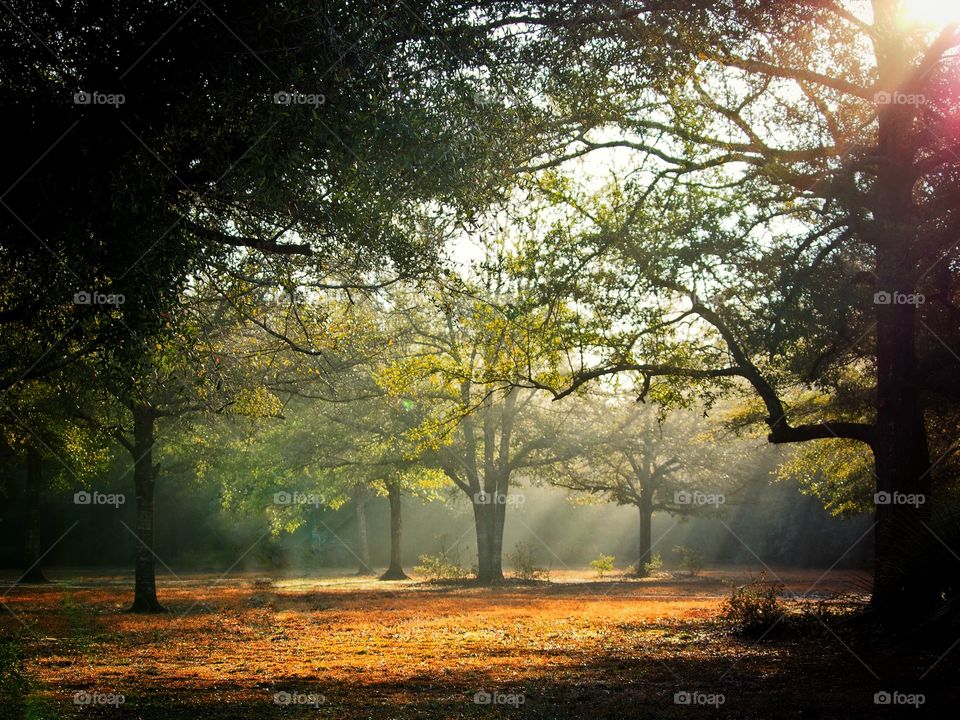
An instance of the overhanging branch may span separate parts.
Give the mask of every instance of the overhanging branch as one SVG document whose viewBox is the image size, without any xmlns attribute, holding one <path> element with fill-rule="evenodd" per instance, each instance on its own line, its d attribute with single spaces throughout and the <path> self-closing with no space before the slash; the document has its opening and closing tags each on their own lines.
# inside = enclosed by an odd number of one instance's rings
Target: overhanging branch
<svg viewBox="0 0 960 720">
<path fill-rule="evenodd" d="M 310 256 L 314 253 L 312 247 L 308 244 L 289 244 L 276 242 L 289 228 L 285 228 L 269 239 L 256 238 L 232 235 L 195 223 L 189 223 L 190 229 L 200 237 L 222 244 L 237 247 L 246 247 L 270 254 L 287 255 L 299 255 Z"/>
</svg>

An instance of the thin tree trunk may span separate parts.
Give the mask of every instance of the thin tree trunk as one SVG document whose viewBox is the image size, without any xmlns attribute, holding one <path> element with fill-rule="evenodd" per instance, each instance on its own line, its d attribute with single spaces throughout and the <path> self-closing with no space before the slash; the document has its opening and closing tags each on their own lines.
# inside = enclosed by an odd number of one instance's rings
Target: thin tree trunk
<svg viewBox="0 0 960 720">
<path fill-rule="evenodd" d="M 42 554 L 41 545 L 40 518 L 40 499 L 43 488 L 42 457 L 38 449 L 32 445 L 27 448 L 26 467 L 27 472 L 26 503 L 26 519 L 24 557 L 25 574 L 20 581 L 26 583 L 48 583 L 47 579 L 43 572 L 40 562 Z"/>
<path fill-rule="evenodd" d="M 357 575 L 370 575 L 375 573 L 370 566 L 370 561 L 369 540 L 368 536 L 366 511 L 367 499 L 364 492 L 356 492 L 354 498 L 355 515 L 356 523 L 356 552 L 358 563 Z"/>
<path fill-rule="evenodd" d="M 505 525 L 506 502 L 499 502 L 492 506 L 493 525 L 491 541 L 491 578 L 494 583 L 503 581 L 504 577 L 502 568 L 503 540 Z M 505 493 L 498 498 L 505 501 L 506 497 Z"/>
<path fill-rule="evenodd" d="M 638 558 L 637 569 L 636 573 L 638 577 L 646 577 L 650 574 L 646 565 L 651 561 L 652 539 L 652 509 L 649 505 L 640 504 L 639 509 L 640 523 L 639 527 Z"/>
<path fill-rule="evenodd" d="M 154 539 L 154 491 L 160 465 L 153 465 L 153 453 L 156 413 L 149 407 L 138 405 L 132 408 L 134 427 L 133 457 L 134 461 L 134 481 L 136 498 L 135 579 L 134 602 L 129 611 L 137 613 L 158 613 L 167 611 L 157 600 L 155 572 Z"/>
<path fill-rule="evenodd" d="M 402 515 L 402 498 L 399 483 L 388 482 L 387 486 L 390 509 L 390 564 L 386 572 L 381 576 L 380 580 L 398 580 L 409 579 L 402 568 L 401 545 Z"/>
</svg>

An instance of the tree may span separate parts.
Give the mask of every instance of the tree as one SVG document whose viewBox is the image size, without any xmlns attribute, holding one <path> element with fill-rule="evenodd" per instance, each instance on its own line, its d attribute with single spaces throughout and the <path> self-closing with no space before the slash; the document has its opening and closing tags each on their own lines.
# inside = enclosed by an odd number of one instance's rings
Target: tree
<svg viewBox="0 0 960 720">
<path fill-rule="evenodd" d="M 387 497 L 390 513 L 390 557 L 388 569 L 380 576 L 381 580 L 407 580 L 402 561 L 402 495 L 407 494 L 429 499 L 438 499 L 437 491 L 445 482 L 442 474 L 428 464 L 423 448 L 408 435 L 417 421 L 410 399 L 392 397 L 377 381 L 389 365 L 403 358 L 414 340 L 390 302 L 399 294 L 395 288 L 383 290 L 383 297 L 369 296 L 357 311 L 368 321 L 358 325 L 352 341 L 364 349 L 354 355 L 359 362 L 350 365 L 348 371 L 332 375 L 330 379 L 336 390 L 312 406 L 321 439 L 316 445 L 316 466 L 329 468 L 329 473 L 341 484 L 352 482 L 358 509 L 371 492 Z M 369 570 L 369 555 L 361 552 L 358 559 L 365 575 Z M 358 534 L 365 524 L 358 511 Z"/>
<path fill-rule="evenodd" d="M 464 75 L 490 62 L 494 42 L 489 30 L 469 21 L 470 12 L 436 0 L 414 1 L 395 7 L 358 3 L 184 1 L 149 0 L 132 7 L 83 2 L 53 9 L 31 0 L 14 0 L 0 19 L 0 42 L 9 50 L 0 61 L 0 103 L 7 108 L 10 143 L 0 179 L 0 264 L 7 282 L 0 296 L 0 389 L 56 370 L 94 350 L 136 360 L 140 338 L 159 331 L 192 274 L 215 265 L 243 272 L 250 254 L 303 265 L 317 283 L 334 268 L 371 269 L 389 265 L 407 273 L 433 265 L 438 249 L 429 236 L 412 232 L 420 219 L 450 218 L 484 204 L 503 185 L 505 160 L 527 136 L 519 115 L 499 116 L 471 102 L 475 89 Z M 469 125 L 500 143 L 478 143 Z"/>
<path fill-rule="evenodd" d="M 339 264 L 357 270 L 389 263 L 401 269 L 428 264 L 436 248 L 409 239 L 416 208 L 428 198 L 444 205 L 452 198 L 447 182 L 456 169 L 477 168 L 465 153 L 456 163 L 449 151 L 457 146 L 438 93 L 450 86 L 435 79 L 452 71 L 449 39 L 439 40 L 414 13 L 372 13 L 361 3 L 317 12 L 312 3 L 142 3 L 135 9 L 84 3 L 53 9 L 29 1 L 12 3 L 0 20 L 0 39 L 8 50 L 0 61 L 0 101 L 7 108 L 11 143 L 4 166 L 0 215 L 0 265 L 7 280 L 0 296 L 0 389 L 58 372 L 84 357 L 124 379 L 157 370 L 156 344 L 168 341 L 164 327 L 194 274 L 212 265 L 238 273 L 249 267 L 251 254 L 300 259 L 317 279 Z M 136 607 L 155 609 L 149 531 L 155 470 L 151 462 L 155 421 L 169 412 L 152 392 L 113 378 L 123 412 L 131 414 L 123 430 L 111 420 L 114 438 L 134 454 L 141 544 Z M 410 154 L 392 152 L 398 141 Z"/>
<path fill-rule="evenodd" d="M 428 464 L 440 469 L 469 500 L 473 509 L 478 552 L 478 582 L 485 584 L 502 581 L 502 541 L 512 480 L 573 456 L 577 451 L 564 432 L 570 409 L 544 403 L 544 393 L 516 388 L 516 382 L 522 377 L 516 364 L 531 356 L 529 345 L 540 340 L 527 331 L 522 318 L 539 313 L 520 277 L 512 274 L 514 259 L 501 247 L 493 246 L 486 261 L 475 268 L 476 275 L 431 286 L 432 294 L 425 300 L 415 295 L 397 297 L 397 313 L 407 320 L 405 352 L 380 372 L 381 383 L 393 396 L 408 401 L 414 428 L 406 434 Z"/>
<path fill-rule="evenodd" d="M 24 509 L 23 582 L 47 582 L 41 563 L 46 552 L 41 543 L 44 521 L 41 502 L 44 495 L 53 490 L 82 490 L 87 482 L 83 479 L 94 475 L 112 460 L 111 453 L 101 445 L 99 437 L 67 415 L 60 396 L 60 387 L 48 380 L 30 380 L 22 384 L 15 393 L 8 393 L 3 402 L 3 410 L 0 414 L 0 446 L 6 471 L 3 483 L 10 494 L 16 493 L 17 484 L 12 477 L 18 464 L 22 466 L 22 489 L 19 493 Z"/>
<path fill-rule="evenodd" d="M 351 501 L 354 507 L 355 519 L 356 554 L 358 564 L 357 575 L 371 575 L 375 574 L 370 565 L 369 539 L 366 518 L 366 510 L 369 499 L 369 489 L 358 482 L 354 487 L 351 497 Z"/>
<path fill-rule="evenodd" d="M 349 502 L 353 506 L 356 537 L 351 551 L 358 563 L 358 574 L 372 574 L 365 509 L 373 496 L 387 495 L 391 508 L 391 565 L 384 579 L 405 578 L 400 559 L 401 514 L 400 494 L 409 493 L 432 497 L 437 484 L 437 472 L 418 464 L 412 444 L 403 442 L 402 433 L 410 427 L 402 406 L 375 383 L 375 374 L 398 344 L 388 311 L 372 289 L 342 293 L 342 299 L 329 287 L 319 294 L 300 287 L 288 294 L 256 282 L 222 282 L 210 281 L 259 341 L 276 349 L 258 373 L 269 375 L 265 388 L 276 397 L 282 409 L 266 421 L 241 422 L 239 427 L 201 431 L 201 454 L 217 454 L 213 462 L 228 506 L 260 513 L 267 507 L 273 533 L 294 531 L 320 505 L 335 509 Z M 288 502 L 279 507 L 270 497 L 279 492 L 287 497 L 316 498 L 316 502 Z M 242 356 L 251 341 L 234 339 L 233 352 Z M 225 446 L 236 450 L 220 457 L 216 449 Z"/>
<path fill-rule="evenodd" d="M 190 293 L 183 295 L 176 319 L 168 321 L 164 336 L 151 347 L 144 347 L 137 365 L 113 363 L 111 356 L 90 356 L 80 365 L 71 366 L 63 377 L 61 396 L 71 403 L 70 414 L 127 451 L 132 459 L 136 517 L 133 533 L 135 542 L 135 588 L 131 612 L 154 613 L 166 611 L 157 599 L 153 540 L 155 523 L 154 496 L 162 465 L 155 463 L 159 422 L 176 421 L 192 413 L 222 413 L 227 411 L 262 415 L 276 412 L 277 399 L 263 389 L 264 377 L 256 355 L 270 355 L 277 347 L 253 347 L 239 343 L 244 352 L 231 353 L 243 336 L 233 317 L 223 313 L 221 299 L 207 287 L 195 286 Z"/>
<path fill-rule="evenodd" d="M 583 80 L 569 92 L 589 95 L 584 104 L 598 111 L 568 117 L 552 158 L 534 168 L 558 167 L 564 160 L 612 148 L 628 153 L 635 173 L 610 184 L 606 192 L 578 191 L 549 173 L 539 185 L 548 196 L 579 211 L 557 234 L 562 242 L 541 254 L 541 269 L 563 279 L 553 288 L 603 320 L 594 356 L 582 355 L 565 383 L 541 382 L 561 395 L 601 375 L 633 371 L 645 382 L 657 377 L 682 379 L 698 389 L 739 378 L 759 400 L 771 443 L 788 443 L 839 438 L 865 445 L 873 455 L 877 491 L 893 497 L 935 497 L 937 468 L 929 456 L 931 413 L 956 398 L 955 374 L 923 370 L 956 362 L 944 348 L 956 338 L 955 310 L 958 196 L 949 190 L 960 170 L 952 131 L 960 105 L 954 80 L 958 59 L 948 51 L 960 42 L 956 25 L 934 28 L 910 22 L 907 3 L 876 0 L 871 19 L 847 3 L 723 3 L 692 7 L 672 20 L 657 13 L 658 3 L 640 5 L 634 18 L 591 27 L 598 46 L 624 60 L 617 75 L 595 85 Z M 902 538 L 923 530 L 932 503 L 877 505 L 874 607 L 896 618 L 915 618 L 937 600 L 937 586 L 919 574 Z M 625 79 L 636 67 L 628 58 L 635 47 L 640 59 L 652 33 L 679 54 L 672 82 L 642 87 Z M 823 402 L 794 407 L 787 401 L 800 386 L 818 390 Z M 653 17 L 653 30 L 639 23 Z"/>
<path fill-rule="evenodd" d="M 407 580 L 402 561 L 402 496 L 406 494 L 426 499 L 438 499 L 438 491 L 446 482 L 440 471 L 430 467 L 422 451 L 407 440 L 405 433 L 410 430 L 409 417 L 402 405 L 385 393 L 371 391 L 364 399 L 349 401 L 347 405 L 327 403 L 318 408 L 320 418 L 325 419 L 325 444 L 337 447 L 336 454 L 321 451 L 317 464 L 321 467 L 333 457 L 337 458 L 330 474 L 354 482 L 355 502 L 366 503 L 371 493 L 387 497 L 390 517 L 389 565 L 379 580 Z M 358 559 L 365 574 L 370 574 L 369 555 L 360 552 Z M 361 523 L 365 529 L 365 519 L 358 518 L 358 534 Z M 338 425 L 336 433 L 329 431 Z"/>
<path fill-rule="evenodd" d="M 438 242 L 419 228 L 456 224 L 500 193 L 517 147 L 530 141 L 529 121 L 537 112 L 496 113 L 475 99 L 486 67 L 498 61 L 496 33 L 471 8 L 509 16 L 511 9 L 493 1 L 455 7 L 432 0 L 391 7 L 351 4 L 146 2 L 133 9 L 84 3 L 51 9 L 27 0 L 12 3 L 0 19 L 0 38 L 11 51 L 0 58 L 0 101 L 10 109 L 8 134 L 18 139 L 9 149 L 0 199 L 0 266 L 7 281 L 0 295 L 0 389 L 58 372 L 85 357 L 129 376 L 152 371 L 154 344 L 165 342 L 165 326 L 186 288 L 207 269 L 233 277 L 303 282 L 310 289 L 365 282 L 365 274 L 389 265 L 396 274 L 412 274 L 436 263 Z M 143 430 L 141 451 L 152 447 L 149 431 Z M 140 426 L 152 424 L 142 409 Z"/>
<path fill-rule="evenodd" d="M 403 568 L 402 553 L 402 494 L 403 482 L 402 477 L 391 477 L 385 481 L 390 509 L 390 556 L 388 568 L 380 577 L 381 580 L 402 580 L 408 578 Z"/>
<path fill-rule="evenodd" d="M 737 453 L 721 449 L 709 426 L 703 421 L 698 422 L 692 411 L 679 410 L 668 413 L 651 405 L 635 404 L 625 406 L 619 397 L 593 398 L 591 403 L 581 407 L 583 457 L 553 469 L 551 480 L 553 484 L 580 493 L 598 496 L 621 505 L 633 505 L 639 510 L 639 530 L 636 575 L 646 577 L 652 557 L 652 517 L 655 512 L 666 512 L 672 515 L 683 516 L 716 514 L 736 494 L 743 479 L 736 459 Z"/>
</svg>

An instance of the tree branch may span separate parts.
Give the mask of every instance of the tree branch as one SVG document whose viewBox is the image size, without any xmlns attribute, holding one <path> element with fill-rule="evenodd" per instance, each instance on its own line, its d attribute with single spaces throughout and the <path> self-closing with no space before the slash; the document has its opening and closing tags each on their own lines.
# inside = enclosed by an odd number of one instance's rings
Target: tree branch
<svg viewBox="0 0 960 720">
<path fill-rule="evenodd" d="M 299 255 L 310 256 L 314 253 L 312 247 L 308 244 L 285 244 L 276 242 L 288 228 L 281 229 L 274 237 L 268 240 L 227 234 L 198 224 L 190 222 L 187 226 L 200 237 L 219 243 L 235 247 L 246 247 L 270 254 L 287 255 Z"/>
</svg>

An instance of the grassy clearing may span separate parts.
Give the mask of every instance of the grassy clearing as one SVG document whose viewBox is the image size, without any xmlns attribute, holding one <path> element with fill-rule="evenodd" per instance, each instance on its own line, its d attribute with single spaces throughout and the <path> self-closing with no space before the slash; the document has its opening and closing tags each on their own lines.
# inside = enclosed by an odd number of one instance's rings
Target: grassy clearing
<svg viewBox="0 0 960 720">
<path fill-rule="evenodd" d="M 957 701 L 956 665 L 948 655 L 921 683 L 917 679 L 938 657 L 902 648 L 897 654 L 881 650 L 880 638 L 863 637 L 835 620 L 827 626 L 803 613 L 822 600 L 787 600 L 790 620 L 764 640 L 732 636 L 718 620 L 724 598 L 745 573 L 711 571 L 696 579 L 603 580 L 588 572 L 556 574 L 552 582 L 479 589 L 468 584 L 384 583 L 351 577 L 257 579 L 193 576 L 161 584 L 161 597 L 171 613 L 163 617 L 125 614 L 131 591 L 120 578 L 69 578 L 49 586 L 16 588 L 4 600 L 26 626 L 7 614 L 1 621 L 6 635 L 20 629 L 24 685 L 12 692 L 30 697 L 31 717 L 246 718 L 476 718 L 509 715 L 532 718 L 682 718 L 686 717 L 873 718 L 880 711 L 905 712 L 904 708 L 877 708 L 872 695 L 883 689 L 927 693 L 926 710 Z M 821 596 L 856 586 L 855 578 L 837 573 L 818 585 Z M 801 593 L 817 579 L 815 573 L 782 573 L 788 592 Z M 703 693 L 693 701 L 724 696 L 719 707 L 676 704 L 676 693 Z M 97 693 L 103 704 L 74 705 L 75 692 Z M 122 707 L 107 702 L 122 693 Z"/>
</svg>

